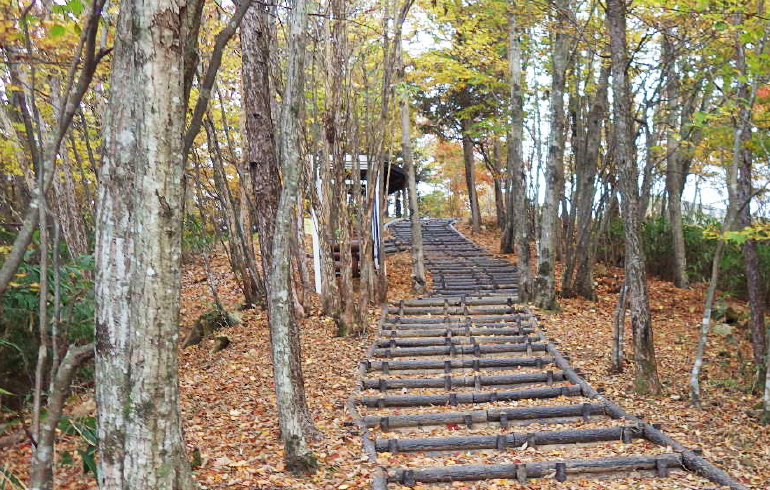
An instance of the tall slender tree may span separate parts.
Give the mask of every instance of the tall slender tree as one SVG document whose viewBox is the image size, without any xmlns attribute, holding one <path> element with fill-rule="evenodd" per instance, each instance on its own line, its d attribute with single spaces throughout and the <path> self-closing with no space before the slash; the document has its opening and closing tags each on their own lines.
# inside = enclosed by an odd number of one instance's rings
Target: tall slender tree
<svg viewBox="0 0 770 490">
<path fill-rule="evenodd" d="M 552 65 L 551 73 L 552 77 L 550 108 L 551 118 L 550 141 L 546 172 L 546 192 L 543 207 L 538 254 L 537 276 L 535 282 L 536 301 L 539 307 L 552 310 L 559 308 L 556 298 L 555 284 L 556 230 L 558 211 L 563 185 L 563 164 L 565 136 L 564 94 L 569 50 L 569 39 L 566 32 L 570 5 L 568 0 L 556 0 L 554 4 L 555 25 L 551 35 Z"/>
<path fill-rule="evenodd" d="M 291 287 L 290 260 L 273 260 L 270 264 L 268 302 L 274 377 L 281 437 L 284 444 L 284 458 L 287 469 L 297 473 L 314 471 L 317 464 L 314 454 L 308 445 L 303 429 L 303 407 L 297 402 L 303 398 L 297 391 L 297 387 L 292 381 L 292 358 L 291 335 L 295 321 L 291 300 Z M 287 30 L 288 42 L 287 51 L 288 57 L 285 69 L 284 85 L 279 131 L 278 155 L 283 174 L 283 184 L 278 205 L 272 245 L 272 257 L 288 257 L 293 220 L 293 208 L 297 201 L 300 162 L 299 133 L 303 86 L 303 74 L 306 44 L 307 9 L 305 0 L 293 0 L 289 14 Z"/>
<path fill-rule="evenodd" d="M 195 489 L 185 448 L 178 402 L 177 350 L 179 321 L 183 159 L 182 152 L 184 124 L 183 49 L 184 37 L 182 28 L 185 2 L 123 0 L 118 20 L 98 198 L 96 249 L 96 393 L 99 440 L 99 484 L 103 490 L 138 488 Z"/>
<path fill-rule="evenodd" d="M 649 309 L 646 275 L 646 259 L 640 231 L 638 172 L 633 149 L 633 139 L 631 97 L 627 71 L 628 67 L 628 54 L 626 36 L 626 4 L 624 0 L 609 0 L 607 4 L 607 16 L 610 38 L 614 131 L 616 158 L 619 169 L 620 192 L 622 201 L 621 207 L 624 224 L 625 246 L 625 283 L 628 289 L 633 335 L 635 375 L 634 386 L 636 391 L 643 393 L 659 393 L 661 389 L 657 368 Z"/>
<path fill-rule="evenodd" d="M 520 301 L 527 302 L 531 288 L 530 280 L 530 249 L 527 230 L 528 226 L 526 203 L 526 169 L 523 157 L 523 135 L 524 125 L 523 102 L 521 33 L 519 17 L 519 6 L 515 0 L 510 0 L 508 7 L 508 58 L 510 78 L 510 96 L 508 110 L 510 114 L 511 124 L 508 133 L 507 155 L 506 212 L 507 223 L 501 241 L 501 251 L 505 253 L 516 251 L 518 264 L 521 271 Z"/>
</svg>

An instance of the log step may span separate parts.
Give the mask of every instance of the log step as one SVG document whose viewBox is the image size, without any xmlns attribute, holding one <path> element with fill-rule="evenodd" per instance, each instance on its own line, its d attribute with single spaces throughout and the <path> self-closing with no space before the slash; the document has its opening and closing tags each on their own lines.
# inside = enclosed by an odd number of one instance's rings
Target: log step
<svg viewBox="0 0 770 490">
<path fill-rule="evenodd" d="M 401 324 L 430 324 L 453 323 L 466 323 L 471 322 L 476 325 L 479 322 L 498 322 L 511 323 L 526 322 L 533 321 L 531 317 L 503 315 L 489 315 L 472 317 L 466 316 L 446 316 L 442 315 L 417 317 L 404 317 L 396 315 L 388 315 L 384 320 L 384 325 Z"/>
<path fill-rule="evenodd" d="M 486 343 L 526 343 L 528 340 L 531 344 L 538 337 L 530 336 L 511 336 L 493 335 L 476 337 L 476 336 L 467 336 L 461 335 L 457 336 L 450 330 L 444 331 L 440 335 L 434 336 L 436 338 L 419 338 L 383 339 L 376 341 L 376 345 L 381 348 L 409 347 L 428 346 L 437 346 L 446 345 L 450 343 L 456 345 L 470 345 Z"/>
<path fill-rule="evenodd" d="M 515 321 L 481 322 L 475 321 L 471 322 L 464 319 L 452 318 L 448 321 L 425 323 L 408 323 L 409 318 L 400 319 L 407 322 L 393 323 L 383 323 L 382 330 L 405 329 L 431 329 L 462 328 L 472 327 L 493 328 L 517 328 L 522 327 L 524 322 L 520 323 Z M 534 333 L 533 328 L 528 330 L 523 331 L 523 333 Z"/>
<path fill-rule="evenodd" d="M 374 468 L 373 489 L 385 490 L 389 483 L 408 485 L 500 478 L 526 484 L 528 479 L 545 478 L 563 481 L 573 476 L 607 476 L 613 473 L 667 477 L 669 469 L 683 467 L 733 490 L 748 490 L 743 485 L 650 425 L 620 409 L 590 386 L 559 352 L 527 307 L 518 306 L 521 271 L 504 257 L 493 254 L 457 233 L 450 220 L 422 219 L 426 264 L 433 278 L 433 290 L 421 298 L 391 303 L 385 310 L 377 339 L 367 355 L 378 360 L 364 360 L 359 367 L 361 386 L 347 404 L 361 432 L 363 446 L 370 461 L 377 461 L 377 452 L 485 451 L 506 450 L 497 454 L 499 464 L 453 465 L 440 468 Z M 638 436 L 662 447 L 670 446 L 673 454 L 546 461 L 531 461 L 536 454 L 527 451 L 527 464 L 511 459 L 525 445 L 556 447 L 603 441 L 629 442 Z M 388 250 L 411 245 L 410 223 L 404 219 L 387 226 L 397 239 L 388 244 Z M 596 421 L 596 417 L 626 420 L 627 427 L 598 427 L 584 428 L 560 425 L 584 421 Z M 451 437 L 415 437 L 419 428 L 453 423 Z M 397 429 L 411 434 L 400 437 L 375 438 L 370 429 L 378 426 L 385 434 Z M 474 424 L 500 424 L 501 434 L 473 430 Z M 512 370 L 520 366 L 538 367 L 530 373 L 489 372 L 498 369 Z M 546 423 L 553 430 L 517 429 L 511 428 Z M 363 406 L 382 409 L 362 418 L 358 407 Z M 554 397 L 582 395 L 571 404 Z M 381 390 L 373 396 L 364 396 L 361 390 Z M 536 399 L 552 398 L 553 405 Z M 506 354 L 526 349 L 527 354 Z M 396 407 L 429 407 L 402 410 Z M 482 353 L 505 357 L 482 357 Z M 400 380 L 397 373 L 409 374 Z"/>
<path fill-rule="evenodd" d="M 462 306 L 466 305 L 471 306 L 502 305 L 513 306 L 516 302 L 514 297 L 508 297 L 500 296 L 498 297 L 470 297 L 463 299 L 462 297 L 448 298 L 446 302 L 448 306 Z M 398 308 L 402 302 L 404 306 L 444 306 L 445 302 L 444 300 L 425 298 L 419 298 L 417 299 L 405 300 L 401 302 L 392 301 L 388 304 L 392 307 Z"/>
<path fill-rule="evenodd" d="M 496 328 L 482 328 L 460 327 L 454 327 L 439 329 L 430 328 L 418 329 L 383 329 L 382 336 L 389 339 L 394 338 L 427 337 L 441 337 L 446 336 L 447 330 L 452 336 L 471 337 L 483 337 L 487 336 L 491 337 L 500 336 L 515 336 L 522 337 L 526 334 L 534 333 L 534 329 L 517 327 L 513 328 L 500 327 Z"/>
<path fill-rule="evenodd" d="M 382 371 L 386 373 L 392 370 L 421 370 L 442 369 L 449 373 L 452 369 L 473 369 L 478 371 L 479 369 L 496 368 L 534 367 L 541 368 L 554 362 L 553 357 L 539 357 L 499 358 L 474 358 L 435 360 L 378 361 L 364 360 L 366 371 Z"/>
<path fill-rule="evenodd" d="M 485 449 L 496 449 L 500 451 L 510 449 L 520 448 L 525 445 L 531 447 L 564 444 L 593 443 L 598 442 L 617 441 L 628 443 L 634 439 L 643 438 L 643 431 L 637 427 L 631 426 L 614 427 L 587 429 L 578 429 L 559 431 L 540 431 L 528 433 L 513 433 L 488 436 L 484 435 L 420 438 L 376 439 L 375 448 L 377 452 L 389 452 L 393 453 L 402 452 L 427 451 L 463 451 Z"/>
<path fill-rule="evenodd" d="M 378 389 L 382 391 L 390 389 L 413 388 L 444 388 L 448 390 L 458 387 L 474 387 L 478 390 L 482 386 L 546 383 L 550 385 L 556 382 L 560 382 L 566 379 L 562 372 L 549 371 L 545 373 L 521 374 L 489 376 L 473 376 L 457 377 L 447 376 L 440 378 L 396 379 L 368 379 L 363 381 L 363 389 Z"/>
<path fill-rule="evenodd" d="M 509 424 L 519 421 L 542 420 L 571 417 L 582 417 L 586 422 L 592 416 L 606 414 L 604 405 L 600 404 L 583 403 L 581 404 L 511 408 L 457 412 L 398 415 L 384 417 L 376 416 L 366 416 L 362 419 L 368 427 L 379 427 L 386 432 L 394 428 L 415 427 L 450 424 L 467 424 L 468 420 L 472 423 L 498 422 L 504 430 Z"/>
<path fill-rule="evenodd" d="M 436 356 L 473 355 L 515 352 L 539 352 L 546 351 L 546 345 L 543 343 L 532 343 L 512 344 L 493 345 L 482 345 L 476 344 L 472 346 L 457 345 L 425 347 L 381 348 L 374 349 L 373 355 L 376 357 L 383 357 L 387 358 L 400 357 L 425 356 Z"/>
<path fill-rule="evenodd" d="M 654 470 L 663 476 L 667 476 L 669 468 L 682 468 L 682 458 L 680 454 L 669 453 L 650 456 L 635 456 L 589 459 L 574 459 L 513 464 L 473 465 L 454 465 L 442 467 L 415 469 L 388 469 L 387 474 L 387 481 L 412 487 L 417 483 L 435 483 L 459 481 L 474 481 L 490 479 L 512 479 L 524 483 L 527 479 L 552 477 L 558 481 L 565 481 L 569 475 L 626 472 L 641 470 Z"/>
<path fill-rule="evenodd" d="M 462 403 L 484 403 L 500 401 L 545 398 L 555 398 L 561 396 L 582 396 L 581 386 L 576 385 L 569 386 L 515 390 L 441 394 L 431 395 L 405 395 L 367 396 L 362 397 L 357 400 L 358 404 L 371 407 L 396 407 L 442 405 L 450 405 L 455 406 Z"/>
<path fill-rule="evenodd" d="M 504 307 L 500 308 L 490 307 L 483 308 L 477 307 L 450 307 L 446 308 L 438 306 L 422 306 L 406 307 L 402 308 L 395 308 L 399 316 L 410 315 L 461 315 L 466 316 L 495 315 L 513 315 L 522 312 L 518 309 L 513 307 Z"/>
</svg>

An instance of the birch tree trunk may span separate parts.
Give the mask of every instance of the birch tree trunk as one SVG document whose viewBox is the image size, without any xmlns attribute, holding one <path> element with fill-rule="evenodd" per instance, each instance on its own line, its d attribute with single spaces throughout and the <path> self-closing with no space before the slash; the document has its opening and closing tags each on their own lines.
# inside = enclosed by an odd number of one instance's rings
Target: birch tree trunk
<svg viewBox="0 0 770 490">
<path fill-rule="evenodd" d="M 616 160 L 619 167 L 620 190 L 622 202 L 622 214 L 624 222 L 626 275 L 625 280 L 630 308 L 633 335 L 635 375 L 634 388 L 639 393 L 660 393 L 661 387 L 658 376 L 649 310 L 646 277 L 646 260 L 640 232 L 638 173 L 632 143 L 632 116 L 630 90 L 627 73 L 628 59 L 626 37 L 626 3 L 622 0 L 608 0 L 607 13 L 609 27 L 612 69 L 613 107 L 616 153 Z"/>
<path fill-rule="evenodd" d="M 665 90 L 667 103 L 666 142 L 666 189 L 668 197 L 668 209 L 672 241 L 674 268 L 673 272 L 675 288 L 688 288 L 688 283 L 682 214 L 681 195 L 685 178 L 683 160 L 680 155 L 681 140 L 677 141 L 678 126 L 677 121 L 680 112 L 679 89 L 678 75 L 676 73 L 676 60 L 670 38 L 668 31 L 663 37 L 663 64 L 667 69 Z"/>
<path fill-rule="evenodd" d="M 598 167 L 602 123 L 607 114 L 607 96 L 610 66 L 605 64 L 601 70 L 596 91 L 591 100 L 591 106 L 584 122 L 578 130 L 581 140 L 577 143 L 583 147 L 575 156 L 576 177 L 575 206 L 576 220 L 576 235 L 575 258 L 573 264 L 575 271 L 574 276 L 571 270 L 565 269 L 564 278 L 562 282 L 562 295 L 568 297 L 579 295 L 587 299 L 594 300 L 593 270 L 595 261 L 595 248 L 592 244 L 594 231 L 593 218 L 594 201 L 596 192 L 595 183 Z"/>
<path fill-rule="evenodd" d="M 271 110 L 271 103 L 269 71 L 270 56 L 269 47 L 272 38 L 268 23 L 266 7 L 257 4 L 251 6 L 244 16 L 240 31 L 244 109 L 244 124 L 245 158 L 250 175 L 254 201 L 253 207 L 259 239 L 259 246 L 263 270 L 267 276 L 272 258 L 272 244 L 275 216 L 281 189 L 276 151 L 275 130 Z M 270 288 L 266 281 L 266 289 Z"/>
<path fill-rule="evenodd" d="M 565 31 L 567 25 L 568 1 L 560 0 L 556 2 L 556 25 L 552 34 L 552 58 L 551 117 L 550 142 L 546 172 L 546 192 L 543 207 L 538 257 L 537 277 L 535 281 L 536 296 L 538 307 L 555 311 L 559 306 L 556 300 L 555 280 L 556 229 L 561 193 L 562 179 L 565 135 L 564 96 L 566 77 L 568 49 L 568 38 Z"/>
<path fill-rule="evenodd" d="M 426 279 L 422 233 L 416 189 L 416 178 L 412 150 L 410 132 L 410 115 L 408 99 L 408 93 L 403 93 L 401 104 L 401 122 L 402 152 L 408 175 L 409 211 L 412 239 L 411 247 L 412 269 L 412 290 L 415 295 L 422 295 L 426 289 Z"/>
<path fill-rule="evenodd" d="M 475 180 L 475 168 L 474 145 L 470 135 L 471 125 L 471 120 L 467 119 L 461 119 L 462 133 L 462 141 L 463 157 L 465 172 L 465 176 L 471 214 L 471 222 L 473 234 L 480 232 L 481 219 Z"/>
<path fill-rule="evenodd" d="M 489 169 L 493 177 L 496 217 L 497 226 L 502 234 L 506 224 L 506 211 L 505 198 L 503 192 L 503 188 L 505 184 L 505 176 L 501 153 L 501 140 L 496 136 L 493 141 L 493 156 Z"/>
<path fill-rule="evenodd" d="M 120 8 L 115 44 L 98 199 L 96 250 L 96 393 L 99 445 L 99 485 L 102 490 L 146 488 L 187 490 L 195 487 L 186 453 L 179 408 L 179 390 L 177 370 L 181 246 L 184 109 L 182 20 L 185 12 L 185 2 L 123 0 Z"/>
<path fill-rule="evenodd" d="M 240 30 L 241 44 L 244 111 L 244 124 L 245 158 L 254 192 L 252 207 L 259 236 L 259 245 L 266 292 L 268 299 L 273 286 L 268 278 L 273 260 L 273 243 L 275 232 L 275 223 L 281 192 L 281 184 L 277 153 L 275 129 L 272 114 L 269 70 L 270 60 L 270 44 L 273 37 L 268 18 L 267 7 L 254 3 L 246 13 Z M 289 325 L 289 349 L 292 390 L 298 397 L 296 403 L 299 408 L 302 428 L 307 438 L 316 435 L 305 399 L 301 367 L 300 331 L 294 320 Z M 288 308 L 293 308 L 290 300 Z"/>
<path fill-rule="evenodd" d="M 508 19 L 508 56 L 510 75 L 510 94 L 509 109 L 511 124 L 508 134 L 507 156 L 506 213 L 507 223 L 501 241 L 501 252 L 505 253 L 516 252 L 518 265 L 521 272 L 520 301 L 525 303 L 528 299 L 531 288 L 530 265 L 530 250 L 528 236 L 528 225 L 526 199 L 526 168 L 524 164 L 522 146 L 524 122 L 523 111 L 521 33 L 517 23 L 517 0 L 509 0 Z"/>
<path fill-rule="evenodd" d="M 290 260 L 273 260 L 270 266 L 268 304 L 274 377 L 281 437 L 284 444 L 284 457 L 286 468 L 295 473 L 311 472 L 316 468 L 317 462 L 307 443 L 303 430 L 304 393 L 299 393 L 291 378 L 298 374 L 291 368 L 301 368 L 301 366 L 292 366 L 292 347 L 291 343 L 292 325 L 296 323 L 293 313 L 290 290 L 291 286 Z M 278 154 L 283 172 L 283 185 L 277 211 L 272 248 L 272 257 L 286 257 L 289 252 L 293 207 L 297 201 L 300 159 L 298 136 L 299 132 L 303 85 L 303 73 L 305 54 L 305 35 L 307 16 L 305 0 L 294 0 L 288 18 L 287 34 L 288 38 L 288 59 L 285 71 L 285 83 L 281 111 Z"/>
</svg>

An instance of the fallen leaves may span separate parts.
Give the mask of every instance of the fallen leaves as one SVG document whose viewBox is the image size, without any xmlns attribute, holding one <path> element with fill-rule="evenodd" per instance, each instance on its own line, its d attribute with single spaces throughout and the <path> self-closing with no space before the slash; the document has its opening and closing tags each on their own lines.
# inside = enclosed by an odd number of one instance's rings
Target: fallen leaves
<svg viewBox="0 0 770 490">
<path fill-rule="evenodd" d="M 227 350 L 211 355 L 205 342 L 180 354 L 181 402 L 189 452 L 196 448 L 201 452 L 201 466 L 194 471 L 201 489 L 229 489 L 353 490 L 370 488 L 373 465 L 362 455 L 360 434 L 341 407 L 357 385 L 357 364 L 373 340 L 374 328 L 363 338 L 335 338 L 333 322 L 318 315 L 318 304 L 312 304 L 309 317 L 301 321 L 303 360 L 306 392 L 314 422 L 323 433 L 323 439 L 312 443 L 321 467 L 315 475 L 298 478 L 284 471 L 274 398 L 266 314 L 259 310 L 244 310 L 242 324 L 222 330 L 233 342 Z M 642 415 L 651 422 L 661 422 L 665 431 L 689 447 L 701 447 L 707 457 L 756 490 L 764 490 L 770 478 L 770 428 L 760 425 L 745 413 L 758 399 L 723 380 L 739 378 L 752 353 L 741 330 L 732 339 L 710 338 L 704 373 L 704 392 L 708 409 L 701 412 L 687 405 L 687 375 L 692 361 L 704 287 L 677 291 L 667 283 L 651 279 L 649 283 L 660 375 L 666 391 L 662 397 L 641 397 L 632 393 L 632 368 L 619 375 L 607 373 L 611 316 L 622 271 L 605 267 L 596 277 L 598 302 L 562 298 L 563 312 L 540 319 L 548 328 L 548 336 L 560 340 L 560 348 L 596 387 L 605 387 L 605 395 L 632 413 Z M 653 447 L 643 440 L 630 445 L 611 443 L 572 450 L 541 448 L 512 449 L 508 452 L 470 455 L 461 452 L 447 456 L 409 459 L 409 466 L 456 464 L 467 462 L 519 462 L 575 456 L 594 457 L 599 453 L 625 455 L 668 450 Z M 703 488 L 698 478 L 688 473 L 674 480 L 626 478 L 610 481 L 576 479 L 560 484 L 547 479 L 533 480 L 524 488 L 511 481 L 455 482 L 449 487 L 480 490 L 529 489 L 548 490 L 609 489 L 659 490 Z M 212 304 L 209 288 L 198 265 L 187 266 L 183 275 L 182 327 L 187 328 Z M 411 298 L 409 253 L 403 253 L 388 257 L 390 299 Z M 228 308 L 235 308 L 240 298 L 224 254 L 212 257 L 213 272 L 220 282 L 220 294 Z M 91 475 L 81 475 L 77 452 L 74 465 L 57 466 L 57 488 L 79 490 L 97 487 Z M 25 479 L 31 449 L 26 443 L 3 451 L 0 459 Z M 497 250 L 499 237 L 490 230 L 471 237 L 491 250 Z M 365 414 L 426 413 L 435 407 L 417 407 L 386 411 L 361 408 Z M 403 454 L 380 453 L 377 462 L 388 466 L 406 464 Z M 427 436 L 455 435 L 461 425 L 449 424 L 425 432 Z M 93 403 L 88 396 L 71 401 L 69 409 L 93 412 Z M 506 406 L 563 404 L 561 399 L 506 402 Z M 69 436 L 61 436 L 58 451 L 73 451 L 78 442 Z M 478 428 L 478 434 L 501 433 L 499 428 Z M 591 400 L 574 397 L 569 401 L 578 403 Z M 379 312 L 371 310 L 372 327 Z M 415 489 L 437 488 L 431 485 L 417 485 Z M 526 431 L 546 429 L 531 425 Z M 457 226 L 470 237 L 462 225 Z"/>
</svg>

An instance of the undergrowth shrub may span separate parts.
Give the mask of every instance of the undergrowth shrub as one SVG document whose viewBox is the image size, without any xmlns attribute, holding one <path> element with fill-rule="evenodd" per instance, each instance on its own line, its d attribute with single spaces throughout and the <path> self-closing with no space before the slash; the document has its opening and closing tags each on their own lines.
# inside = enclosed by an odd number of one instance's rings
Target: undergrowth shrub
<svg viewBox="0 0 770 490">
<path fill-rule="evenodd" d="M 18 409 L 34 383 L 34 372 L 39 342 L 39 311 L 40 269 L 31 256 L 34 252 L 30 251 L 4 294 L 0 298 L 0 388 L 13 394 L 2 397 L 5 408 Z M 60 316 L 58 328 L 61 349 L 65 344 L 80 345 L 94 341 L 94 325 L 93 256 L 85 255 L 60 265 Z M 54 267 L 48 267 L 49 320 L 53 321 L 54 279 Z M 87 367 L 80 370 L 79 375 L 91 377 L 91 369 Z"/>
<path fill-rule="evenodd" d="M 185 218 L 184 223 L 182 241 L 182 262 L 188 263 L 197 255 L 198 255 L 208 248 L 214 243 L 216 236 L 206 230 L 199 216 L 188 213 Z"/>
<path fill-rule="evenodd" d="M 647 259 L 647 268 L 649 273 L 666 280 L 673 280 L 673 249 L 669 222 L 661 216 L 644 221 L 642 231 L 642 238 Z M 699 224 L 683 224 L 683 231 L 685 243 L 688 276 L 691 282 L 706 282 L 710 280 L 712 263 L 718 239 L 704 237 L 703 231 L 710 226 L 720 226 L 719 222 L 712 218 L 711 221 L 703 219 Z M 746 299 L 747 295 L 743 253 L 742 247 L 734 242 L 727 242 L 721 262 L 718 289 L 741 299 Z M 600 242 L 600 250 L 599 259 L 616 266 L 623 266 L 624 235 L 622 221 L 616 217 L 611 222 L 607 232 Z M 764 289 L 764 297 L 770 300 L 770 242 L 757 242 L 761 280 L 760 284 Z"/>
</svg>

